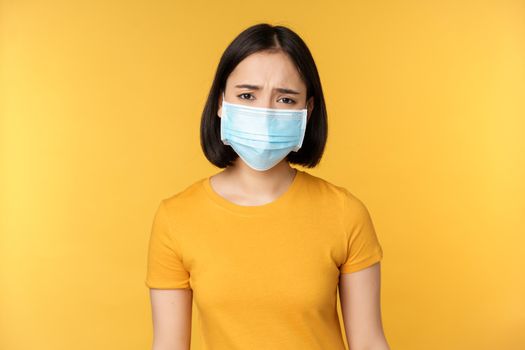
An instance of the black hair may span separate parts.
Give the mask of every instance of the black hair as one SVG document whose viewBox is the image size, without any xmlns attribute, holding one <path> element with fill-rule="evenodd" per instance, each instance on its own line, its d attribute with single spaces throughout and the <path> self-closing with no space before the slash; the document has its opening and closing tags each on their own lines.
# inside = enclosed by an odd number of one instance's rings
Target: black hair
<svg viewBox="0 0 525 350">
<path fill-rule="evenodd" d="M 300 149 L 296 152 L 291 152 L 285 157 L 289 163 L 298 164 L 310 168 L 315 167 L 320 161 L 324 151 L 328 130 L 326 108 L 319 75 L 312 55 L 304 41 L 292 30 L 284 26 L 275 26 L 265 23 L 259 23 L 244 30 L 231 42 L 222 55 L 201 117 L 200 132 L 201 146 L 206 157 L 211 163 L 221 168 L 229 167 L 238 156 L 231 146 L 223 144 L 220 137 L 220 119 L 218 115 L 218 100 L 225 88 L 227 79 L 230 74 L 241 61 L 251 54 L 262 51 L 281 51 L 287 54 L 295 64 L 307 88 L 307 95 L 306 102 L 312 95 L 314 99 L 314 106 L 307 123 L 303 143 Z"/>
</svg>

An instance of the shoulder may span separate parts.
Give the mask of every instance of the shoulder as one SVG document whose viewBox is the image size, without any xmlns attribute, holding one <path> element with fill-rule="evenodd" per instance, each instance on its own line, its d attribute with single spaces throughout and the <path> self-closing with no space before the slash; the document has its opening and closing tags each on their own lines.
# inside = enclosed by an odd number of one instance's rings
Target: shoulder
<svg viewBox="0 0 525 350">
<path fill-rule="evenodd" d="M 176 192 L 175 192 L 168 196 L 161 199 L 161 203 L 164 207 L 168 213 L 179 212 L 179 213 L 185 210 L 188 210 L 199 206 L 202 199 L 202 184 L 206 179 L 206 177 L 202 177 L 186 185 Z"/>
<path fill-rule="evenodd" d="M 326 179 L 312 174 L 308 172 L 304 171 L 304 177 L 305 181 L 309 187 L 319 194 L 341 202 L 349 202 L 345 204 L 354 206 L 357 205 L 362 204 L 362 202 L 348 187 L 338 184 Z"/>
<path fill-rule="evenodd" d="M 347 215 L 361 217 L 366 214 L 367 210 L 365 203 L 350 189 L 347 187 L 342 185 L 304 171 L 305 176 L 304 177 L 310 192 L 325 199 L 320 202 L 328 201 L 331 204 L 337 203 Z"/>
</svg>

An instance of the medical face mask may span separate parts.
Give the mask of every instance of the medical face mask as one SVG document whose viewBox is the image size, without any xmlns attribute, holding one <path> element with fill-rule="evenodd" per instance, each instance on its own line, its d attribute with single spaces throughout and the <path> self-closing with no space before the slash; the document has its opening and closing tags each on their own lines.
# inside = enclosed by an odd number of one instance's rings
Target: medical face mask
<svg viewBox="0 0 525 350">
<path fill-rule="evenodd" d="M 221 140 L 226 145 L 230 145 L 245 163 L 255 170 L 262 171 L 270 169 L 282 160 L 292 151 L 296 152 L 301 148 L 304 138 L 307 120 L 307 109 L 294 110 L 254 107 L 226 102 L 223 93 L 221 123 Z"/>
</svg>

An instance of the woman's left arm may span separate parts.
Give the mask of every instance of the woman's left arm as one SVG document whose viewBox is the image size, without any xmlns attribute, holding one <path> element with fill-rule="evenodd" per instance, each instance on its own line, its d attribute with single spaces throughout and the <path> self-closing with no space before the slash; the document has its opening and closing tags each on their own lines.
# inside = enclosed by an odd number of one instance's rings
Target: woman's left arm
<svg viewBox="0 0 525 350">
<path fill-rule="evenodd" d="M 351 350 L 390 350 L 389 346 L 385 337 L 382 325 L 380 299 L 380 281 L 381 277 L 380 268 L 380 261 L 366 268 L 350 273 L 341 273 L 339 281 L 339 290 L 343 320 L 348 344 Z"/>
</svg>

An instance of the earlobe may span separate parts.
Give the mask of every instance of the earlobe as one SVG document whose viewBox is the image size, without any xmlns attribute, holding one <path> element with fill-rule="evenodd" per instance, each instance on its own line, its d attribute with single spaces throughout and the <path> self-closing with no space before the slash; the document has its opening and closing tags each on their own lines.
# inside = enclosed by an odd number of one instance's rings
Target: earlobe
<svg viewBox="0 0 525 350">
<path fill-rule="evenodd" d="M 223 97 L 221 95 L 219 98 L 218 104 L 219 108 L 218 106 L 217 116 L 220 118 L 221 118 L 222 112 L 222 101 Z"/>
<path fill-rule="evenodd" d="M 314 101 L 313 95 L 309 100 L 307 104 L 307 122 L 310 118 L 312 113 Z"/>
</svg>

